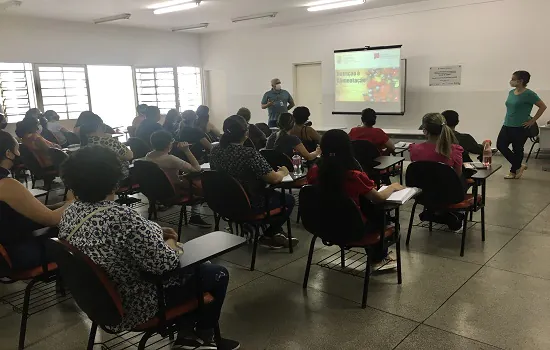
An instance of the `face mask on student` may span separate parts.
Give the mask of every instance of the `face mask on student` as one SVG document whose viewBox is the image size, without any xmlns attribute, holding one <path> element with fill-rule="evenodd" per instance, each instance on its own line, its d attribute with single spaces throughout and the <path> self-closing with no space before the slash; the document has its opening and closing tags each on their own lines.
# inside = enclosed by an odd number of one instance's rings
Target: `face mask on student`
<svg viewBox="0 0 550 350">
<path fill-rule="evenodd" d="M 510 86 L 515 88 L 515 86 L 516 88 L 519 84 L 517 80 L 511 80 L 510 82 Z"/>
<path fill-rule="evenodd" d="M 280 83 L 278 84 L 276 84 L 275 89 L 277 90 L 281 90 L 282 87 Z"/>
</svg>

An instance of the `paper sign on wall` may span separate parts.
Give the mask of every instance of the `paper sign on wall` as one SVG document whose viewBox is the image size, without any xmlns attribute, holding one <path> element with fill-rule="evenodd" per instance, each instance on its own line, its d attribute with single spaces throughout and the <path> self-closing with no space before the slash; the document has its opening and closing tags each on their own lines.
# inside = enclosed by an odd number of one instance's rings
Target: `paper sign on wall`
<svg viewBox="0 0 550 350">
<path fill-rule="evenodd" d="M 431 67 L 430 70 L 430 86 L 456 86 L 461 85 L 461 81 L 462 65 L 457 65 L 455 66 Z"/>
</svg>

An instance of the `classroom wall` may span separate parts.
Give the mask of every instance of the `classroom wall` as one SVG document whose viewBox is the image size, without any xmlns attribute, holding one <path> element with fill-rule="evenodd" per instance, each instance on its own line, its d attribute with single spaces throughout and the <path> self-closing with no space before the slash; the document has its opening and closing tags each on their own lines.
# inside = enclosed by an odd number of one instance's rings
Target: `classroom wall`
<svg viewBox="0 0 550 350">
<path fill-rule="evenodd" d="M 530 87 L 550 104 L 550 72 L 548 60 L 550 49 L 546 44 L 549 31 L 547 16 L 550 11 L 550 0 L 434 0 L 405 5 L 339 15 L 297 25 L 268 28 L 251 31 L 237 31 L 204 35 L 201 39 L 203 66 L 206 70 L 225 71 L 227 87 L 209 94 L 227 94 L 226 110 L 235 111 L 242 106 L 250 107 L 255 122 L 267 120 L 267 112 L 260 109 L 261 96 L 269 89 L 270 78 L 277 77 L 283 80 L 284 88 L 292 92 L 293 82 L 293 63 L 322 62 L 323 78 L 323 126 L 356 126 L 360 121 L 359 116 L 333 116 L 334 98 L 334 73 L 333 50 L 367 46 L 403 44 L 403 57 L 408 60 L 407 101 L 405 116 L 380 116 L 377 123 L 380 127 L 417 129 L 422 116 L 428 112 L 455 109 L 462 115 L 460 129 L 470 132 L 479 139 L 496 139 L 505 113 L 505 102 L 509 88 L 508 82 L 513 71 L 521 69 L 529 70 L 533 76 Z M 455 87 L 429 87 L 429 68 L 433 66 L 455 65 L 463 65 L 462 85 Z M 543 119 L 545 123 L 550 117 L 549 113 Z"/>
</svg>

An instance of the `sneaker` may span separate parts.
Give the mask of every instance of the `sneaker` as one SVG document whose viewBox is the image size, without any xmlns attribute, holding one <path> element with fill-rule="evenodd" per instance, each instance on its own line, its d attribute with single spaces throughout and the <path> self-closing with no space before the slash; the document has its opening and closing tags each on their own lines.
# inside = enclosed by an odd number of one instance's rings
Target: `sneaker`
<svg viewBox="0 0 550 350">
<path fill-rule="evenodd" d="M 398 268 L 397 267 L 397 261 L 393 256 L 393 252 L 390 251 L 384 259 L 377 263 L 373 264 L 372 269 L 374 271 L 381 271 Z"/>
<path fill-rule="evenodd" d="M 274 237 L 261 236 L 259 240 L 259 245 L 270 249 L 281 249 L 285 247 L 284 245 L 274 239 Z"/>
<path fill-rule="evenodd" d="M 295 238 L 292 238 L 291 242 L 289 242 L 289 240 L 285 233 L 283 232 L 284 233 L 279 233 L 273 236 L 273 240 L 278 244 L 282 245 L 283 247 L 288 248 L 290 243 L 291 243 L 293 248 L 294 247 L 298 244 L 299 240 Z"/>
<path fill-rule="evenodd" d="M 205 221 L 198 215 L 195 215 L 190 217 L 189 224 L 195 226 L 203 228 L 211 228 L 212 225 Z"/>
<path fill-rule="evenodd" d="M 178 338 L 174 343 L 171 348 L 172 349 L 198 350 L 217 350 L 218 346 L 212 342 L 207 342 L 197 336 L 187 336 L 189 337 Z"/>
<path fill-rule="evenodd" d="M 298 239 L 294 237 L 292 239 L 292 247 L 294 247 L 299 243 L 299 239 Z M 288 234 L 285 232 L 281 230 L 280 234 L 282 234 L 288 241 Z"/>
<path fill-rule="evenodd" d="M 236 350 L 240 349 L 240 344 L 238 341 L 222 338 L 220 342 L 220 344 L 218 344 L 217 349 L 222 350 Z"/>
<path fill-rule="evenodd" d="M 518 171 L 515 176 L 516 179 L 520 179 L 522 176 L 524 171 L 527 170 L 528 166 L 524 164 L 525 165 L 522 165 Z"/>
<path fill-rule="evenodd" d="M 504 176 L 504 179 L 516 179 L 516 174 L 511 172 L 508 173 L 508 174 Z"/>
</svg>

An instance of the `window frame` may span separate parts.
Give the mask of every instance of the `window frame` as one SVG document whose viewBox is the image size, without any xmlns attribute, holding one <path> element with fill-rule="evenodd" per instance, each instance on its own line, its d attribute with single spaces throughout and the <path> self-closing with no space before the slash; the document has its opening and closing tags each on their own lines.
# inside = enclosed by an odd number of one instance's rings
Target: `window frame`
<svg viewBox="0 0 550 350">
<path fill-rule="evenodd" d="M 90 89 L 88 75 L 87 64 L 53 64 L 49 63 L 45 64 L 41 63 L 33 63 L 33 74 L 34 78 L 35 94 L 37 102 L 37 107 L 44 113 L 44 106 L 41 82 L 40 81 L 40 73 L 39 71 L 40 67 L 45 67 L 74 68 L 84 68 L 84 79 L 86 87 L 87 94 L 88 108 L 89 111 L 93 110 L 91 99 Z M 68 118 L 61 120 L 71 120 L 68 109 L 69 105 L 65 101 L 66 111 L 55 111 L 61 113 L 66 113 Z M 63 89 L 66 89 L 65 84 Z"/>
<path fill-rule="evenodd" d="M 25 85 L 27 92 L 26 100 L 27 104 L 21 107 L 25 108 L 28 106 L 27 110 L 31 108 L 37 107 L 36 91 L 33 64 L 26 62 L 0 62 L 3 64 L 10 64 L 21 65 L 24 69 L 14 69 L 8 70 L 4 69 L 0 69 L 0 73 L 6 73 L 10 72 L 24 74 L 24 79 Z M 0 92 L 0 104 L 2 107 L 0 112 L 5 115 L 10 123 L 14 123 L 19 121 L 23 119 L 26 112 L 21 114 L 15 114 L 9 113 L 9 109 L 6 105 L 7 98 L 3 96 L 2 92 Z M 13 91 L 3 88 L 2 87 L 2 91 L 6 92 L 9 91 Z M 14 121 L 14 117 L 18 117 L 18 119 Z M 25 100 L 23 99 L 16 99 L 17 100 Z"/>
</svg>

